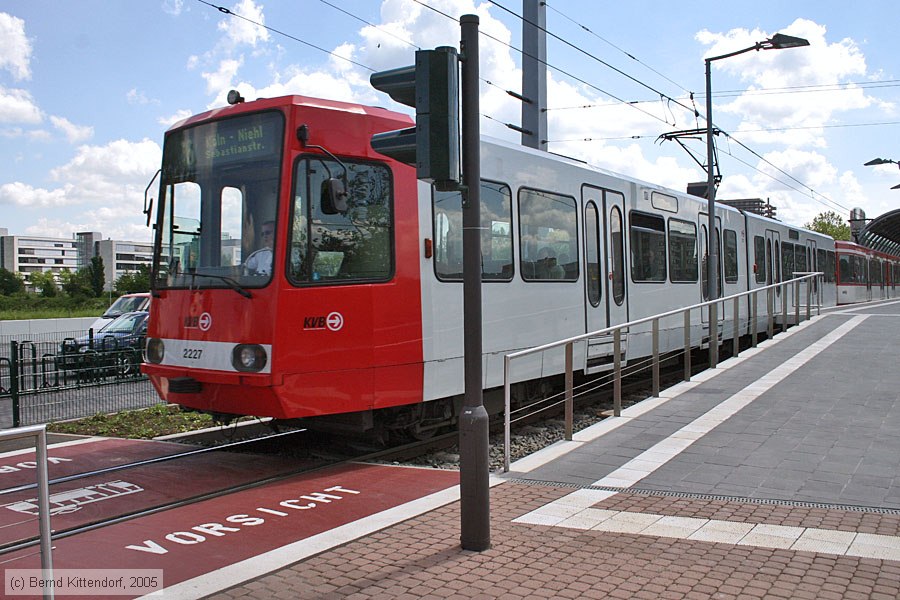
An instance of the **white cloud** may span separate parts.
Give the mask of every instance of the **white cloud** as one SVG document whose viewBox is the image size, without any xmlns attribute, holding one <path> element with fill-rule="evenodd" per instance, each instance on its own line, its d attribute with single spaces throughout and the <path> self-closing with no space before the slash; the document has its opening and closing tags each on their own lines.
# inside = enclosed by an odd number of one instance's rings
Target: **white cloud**
<svg viewBox="0 0 900 600">
<path fill-rule="evenodd" d="M 73 124 L 65 118 L 55 116 L 51 116 L 50 121 L 55 128 L 63 132 L 67 139 L 71 143 L 76 143 L 84 141 L 91 138 L 94 132 L 93 127 L 87 126 L 80 126 Z"/>
<path fill-rule="evenodd" d="M 136 105 L 143 105 L 152 104 L 156 105 L 160 104 L 159 100 L 148 98 L 145 93 L 134 88 L 133 88 L 126 93 L 126 100 L 129 104 Z"/>
<path fill-rule="evenodd" d="M 0 185 L 0 205 L 12 206 L 24 208 L 50 208 L 70 205 L 76 202 L 67 195 L 72 191 L 70 186 L 65 186 L 51 190 L 36 188 L 22 182 L 14 182 Z"/>
<path fill-rule="evenodd" d="M 883 110 L 890 110 L 891 106 L 866 95 L 864 89 L 854 85 L 845 85 L 843 91 L 816 91 L 802 88 L 813 86 L 835 86 L 867 75 L 865 57 L 855 42 L 848 38 L 829 43 L 826 34 L 826 27 L 806 19 L 798 19 L 780 32 L 809 40 L 810 46 L 789 49 L 753 51 L 712 63 L 714 71 L 727 72 L 748 84 L 748 89 L 735 100 L 714 106 L 714 121 L 717 114 L 733 114 L 743 120 L 737 130 L 751 130 L 738 136 L 743 141 L 750 142 L 823 147 L 827 144 L 822 127 L 835 119 L 840 113 L 878 106 Z M 715 56 L 746 47 L 771 37 L 772 33 L 758 30 L 735 29 L 724 33 L 699 32 L 696 37 L 700 42 L 710 46 L 706 54 Z M 752 130 L 774 128 L 805 128 L 801 130 L 765 132 Z M 766 93 L 763 89 L 794 88 L 791 93 Z"/>
<path fill-rule="evenodd" d="M 217 71 L 211 72 L 203 72 L 202 77 L 207 81 L 207 93 L 212 94 L 219 94 L 228 89 L 234 87 L 232 83 L 239 69 L 243 63 L 243 58 L 222 60 L 218 65 Z"/>
<path fill-rule="evenodd" d="M 244 18 L 229 17 L 220 21 L 217 28 L 225 34 L 223 41 L 230 47 L 235 47 L 241 45 L 247 45 L 254 47 L 261 43 L 269 40 L 268 30 L 249 21 L 265 24 L 265 19 L 262 5 L 258 5 L 252 0 L 240 0 L 231 8 L 232 12 Z"/>
<path fill-rule="evenodd" d="M 31 125 L 40 123 L 42 120 L 42 112 L 35 103 L 31 95 L 27 90 L 21 89 L 11 89 L 0 86 L 0 122 L 23 124 L 27 124 Z"/>
<path fill-rule="evenodd" d="M 31 78 L 30 65 L 30 59 L 32 51 L 31 43 L 25 34 L 25 21 L 5 13 L 0 13 L 0 69 L 9 71 L 16 80 L 25 80 Z"/>
<path fill-rule="evenodd" d="M 116 238 L 146 240 L 150 234 L 143 226 L 142 210 L 144 189 L 161 162 L 161 149 L 155 142 L 145 139 L 138 142 L 117 140 L 102 146 L 79 146 L 74 158 L 68 163 L 51 171 L 51 177 L 59 185 L 53 189 L 39 188 L 19 181 L 0 185 L 0 205 L 13 206 L 21 210 L 46 212 L 46 209 L 80 206 L 84 221 L 76 224 L 46 219 L 46 215 L 40 215 L 41 221 L 29 230 L 56 232 L 44 234 L 68 237 L 74 231 L 89 229 L 102 231 L 106 235 Z"/>
<path fill-rule="evenodd" d="M 175 16 L 179 16 L 183 9 L 183 0 L 163 0 L 162 7 L 163 11 L 168 14 Z"/>
<path fill-rule="evenodd" d="M 173 114 L 168 116 L 162 116 L 157 119 L 158 123 L 168 128 L 177 123 L 189 117 L 194 113 L 187 109 L 180 109 Z"/>
</svg>

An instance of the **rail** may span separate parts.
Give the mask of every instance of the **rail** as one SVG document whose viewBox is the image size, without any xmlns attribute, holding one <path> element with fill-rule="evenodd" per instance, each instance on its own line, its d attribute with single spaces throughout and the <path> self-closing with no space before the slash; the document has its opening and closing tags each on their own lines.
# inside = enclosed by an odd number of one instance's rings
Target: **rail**
<svg viewBox="0 0 900 600">
<path fill-rule="evenodd" d="M 510 467 L 511 409 L 511 365 L 513 360 L 565 346 L 565 439 L 571 442 L 573 434 L 573 420 L 574 344 L 604 335 L 613 334 L 613 388 L 614 416 L 621 416 L 622 342 L 622 330 L 651 322 L 652 350 L 652 387 L 654 396 L 658 396 L 660 382 L 659 323 L 661 319 L 682 314 L 684 335 L 684 379 L 689 380 L 691 376 L 691 312 L 709 307 L 709 328 L 710 368 L 715 368 L 718 363 L 718 325 L 717 306 L 725 303 L 729 301 L 733 302 L 733 356 L 738 356 L 741 318 L 740 299 L 750 297 L 748 322 L 750 326 L 752 348 L 757 346 L 758 293 L 766 292 L 767 334 L 770 339 L 774 334 L 775 305 L 776 289 L 794 285 L 794 324 L 800 324 L 800 283 L 806 282 L 805 320 L 811 319 L 812 298 L 815 293 L 817 314 L 821 311 L 823 287 L 821 280 L 825 275 L 821 272 L 794 272 L 798 277 L 782 282 L 676 309 L 550 343 L 504 355 L 504 472 L 508 472 Z M 782 294 L 781 312 L 783 327 L 787 326 L 788 304 L 786 294 Z M 716 340 L 713 344 L 714 331 Z"/>
<path fill-rule="evenodd" d="M 0 431 L 0 441 L 14 440 L 26 438 L 35 438 L 36 468 L 38 495 L 38 517 L 40 533 L 40 546 L 42 581 L 51 581 L 53 573 L 49 499 L 49 484 L 46 425 L 36 425 Z M 54 595 L 53 586 L 43 586 L 43 597 L 52 599 Z"/>
</svg>

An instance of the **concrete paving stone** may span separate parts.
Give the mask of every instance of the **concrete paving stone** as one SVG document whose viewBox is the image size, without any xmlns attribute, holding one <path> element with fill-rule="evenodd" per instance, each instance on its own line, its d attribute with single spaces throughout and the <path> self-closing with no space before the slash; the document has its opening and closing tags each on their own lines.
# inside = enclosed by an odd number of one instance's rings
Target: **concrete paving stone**
<svg viewBox="0 0 900 600">
<path fill-rule="evenodd" d="M 830 531 L 818 529 L 806 529 L 791 547 L 792 550 L 829 553 L 834 554 L 845 554 L 858 534 L 854 532 Z"/>
<path fill-rule="evenodd" d="M 647 528 L 662 517 L 658 515 L 650 515 L 638 513 L 622 512 L 596 525 L 593 530 L 600 531 L 623 533 L 638 533 Z"/>
</svg>

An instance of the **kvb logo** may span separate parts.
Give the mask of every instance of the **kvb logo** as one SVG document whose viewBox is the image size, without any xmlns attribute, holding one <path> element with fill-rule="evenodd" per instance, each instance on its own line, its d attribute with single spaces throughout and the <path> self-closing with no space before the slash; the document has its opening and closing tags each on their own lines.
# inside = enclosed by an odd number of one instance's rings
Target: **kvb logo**
<svg viewBox="0 0 900 600">
<path fill-rule="evenodd" d="M 332 312 L 325 316 L 310 316 L 304 317 L 304 322 L 303 326 L 304 330 L 322 330 L 339 331 L 344 326 L 344 319 L 341 313 L 337 312 Z"/>
</svg>

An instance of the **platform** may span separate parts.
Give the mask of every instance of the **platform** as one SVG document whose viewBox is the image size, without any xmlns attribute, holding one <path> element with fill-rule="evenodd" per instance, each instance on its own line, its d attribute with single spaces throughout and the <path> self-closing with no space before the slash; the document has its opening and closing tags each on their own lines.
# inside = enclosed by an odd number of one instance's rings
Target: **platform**
<svg viewBox="0 0 900 600">
<path fill-rule="evenodd" d="M 900 595 L 900 381 L 895 341 L 900 333 L 900 304 L 893 302 L 834 311 L 803 324 L 695 379 L 623 411 L 622 418 L 610 419 L 514 464 L 512 473 L 496 481 L 491 493 L 492 548 L 480 553 L 460 550 L 458 501 L 211 596 L 217 598 L 685 598 L 853 598 L 894 599 Z"/>
<path fill-rule="evenodd" d="M 74 545 L 59 544 L 60 565 L 93 566 L 97 562 L 81 555 L 88 546 L 95 556 L 116 556 L 105 564 L 166 570 L 165 598 L 673 598 L 852 598 L 895 599 L 900 595 L 900 381 L 895 341 L 900 333 L 900 302 L 889 302 L 834 311 L 813 319 L 711 370 L 578 433 L 572 442 L 561 442 L 513 464 L 511 473 L 491 479 L 491 548 L 483 552 L 461 551 L 457 472 L 375 466 L 294 482 L 287 487 L 242 493 L 225 501 L 184 508 L 98 531 Z M 295 510 L 301 497 L 317 497 L 318 492 L 342 496 L 307 513 Z"/>
</svg>

